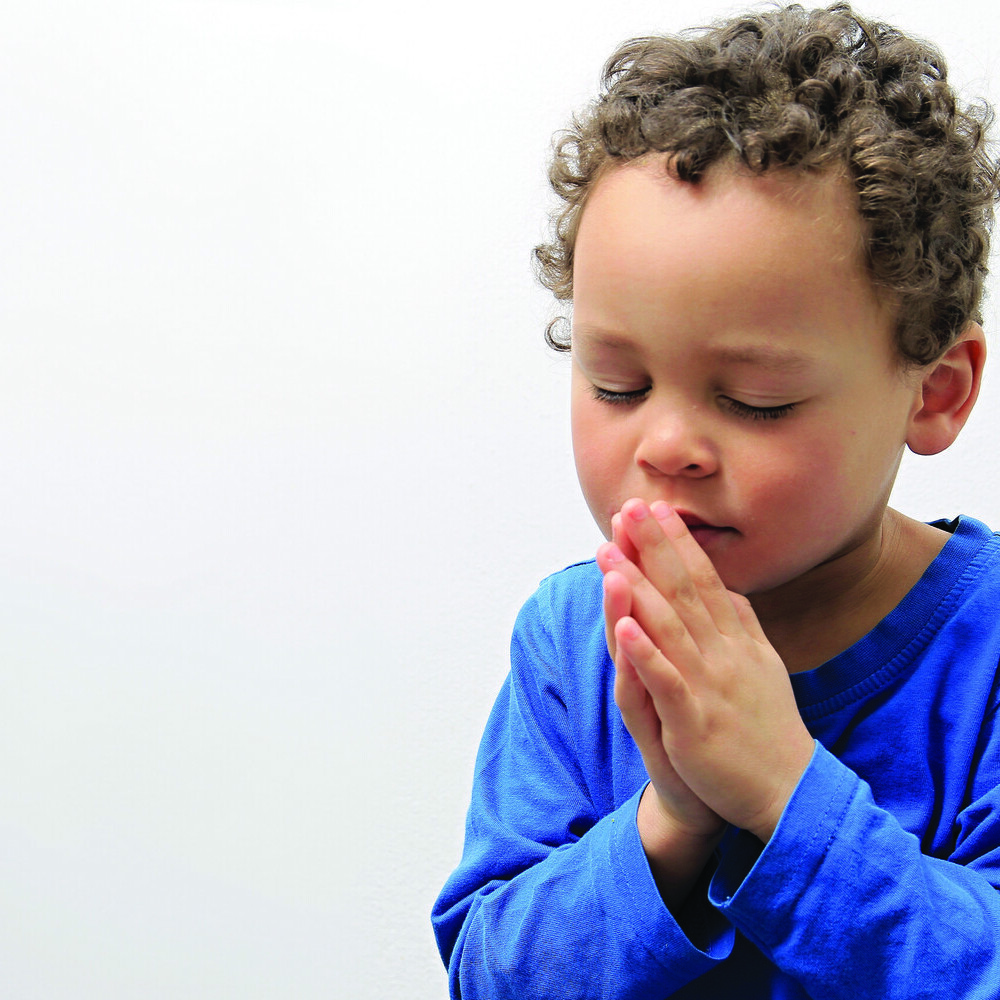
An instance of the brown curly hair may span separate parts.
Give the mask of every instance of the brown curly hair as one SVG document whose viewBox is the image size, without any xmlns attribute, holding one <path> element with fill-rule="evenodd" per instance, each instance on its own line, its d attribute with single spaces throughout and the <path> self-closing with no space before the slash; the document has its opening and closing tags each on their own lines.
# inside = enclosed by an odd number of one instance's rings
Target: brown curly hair
<svg viewBox="0 0 1000 1000">
<path fill-rule="evenodd" d="M 741 16 L 678 36 L 639 37 L 622 44 L 604 66 L 601 96 L 556 139 L 548 179 L 563 203 L 552 216 L 551 241 L 534 248 L 538 279 L 560 299 L 572 299 L 575 238 L 588 193 L 606 169 L 653 152 L 668 153 L 667 169 L 680 180 L 697 183 L 712 165 L 725 161 L 742 164 L 758 174 L 775 167 L 810 169 L 839 165 L 853 180 L 865 238 L 866 263 L 876 286 L 891 291 L 899 303 L 896 335 L 901 358 L 921 366 L 938 359 L 979 311 L 998 187 L 998 166 L 987 150 L 986 132 L 994 117 L 986 103 L 961 108 L 947 79 L 947 66 L 938 50 L 885 24 L 863 20 L 845 3 L 808 11 L 798 4 Z M 546 341 L 559 351 L 571 347 L 554 320 L 546 330 Z"/>
</svg>

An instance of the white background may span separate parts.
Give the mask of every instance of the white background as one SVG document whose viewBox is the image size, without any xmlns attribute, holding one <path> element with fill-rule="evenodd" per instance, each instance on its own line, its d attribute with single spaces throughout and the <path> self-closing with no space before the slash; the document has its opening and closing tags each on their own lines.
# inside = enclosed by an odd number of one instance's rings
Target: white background
<svg viewBox="0 0 1000 1000">
<path fill-rule="evenodd" d="M 550 135 L 595 92 L 600 64 L 623 37 L 704 22 L 719 4 L 522 0 L 487 7 L 454 1 L 393 5 L 326 2 L 5 2 L 0 3 L 0 934 L 0 991 L 7 998 L 445 998 L 446 986 L 429 928 L 428 909 L 458 854 L 477 738 L 506 669 L 507 636 L 517 607 L 544 574 L 591 554 L 599 539 L 577 490 L 569 452 L 565 360 L 546 351 L 541 333 L 554 308 L 530 276 L 529 249 L 545 235 L 545 165 Z M 990 388 L 964 437 L 948 455 L 906 464 L 895 502 L 923 518 L 969 512 L 1000 526 L 995 451 L 1000 412 Z M 877 13 L 940 42 L 965 93 L 1000 97 L 996 6 L 971 0 L 895 0 Z"/>
</svg>

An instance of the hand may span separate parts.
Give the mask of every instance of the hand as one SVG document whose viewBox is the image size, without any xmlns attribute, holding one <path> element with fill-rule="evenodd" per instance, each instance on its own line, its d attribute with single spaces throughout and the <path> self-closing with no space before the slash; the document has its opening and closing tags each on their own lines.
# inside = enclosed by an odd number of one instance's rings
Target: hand
<svg viewBox="0 0 1000 1000">
<path fill-rule="evenodd" d="M 613 569 L 603 548 L 598 561 L 605 573 L 604 584 L 605 629 L 609 651 L 616 665 L 615 700 L 626 726 L 640 750 L 657 801 L 642 802 L 651 824 L 659 829 L 662 838 L 670 836 L 671 828 L 683 836 L 714 841 L 724 827 L 724 821 L 698 798 L 677 774 L 666 751 L 659 717 L 652 699 L 631 661 L 618 646 L 615 634 L 616 623 L 632 614 L 632 587 L 625 575 Z M 614 542 L 623 555 L 627 552 L 632 565 L 639 563 L 639 554 L 622 528 L 620 514 L 616 514 L 612 521 Z"/>
<path fill-rule="evenodd" d="M 747 599 L 726 590 L 711 563 L 680 519 L 667 504 L 655 504 L 652 510 L 639 500 L 631 500 L 616 521 L 616 541 L 602 546 L 597 559 L 605 575 L 605 607 L 623 698 L 616 680 L 616 697 L 628 727 L 639 746 L 658 795 L 671 813 L 682 785 L 709 811 L 767 841 L 813 752 L 813 742 L 798 713 L 786 669 L 764 635 Z M 698 809 L 680 793 L 680 815 L 698 818 Z M 640 695 L 635 682 L 641 683 L 646 700 Z"/>
<path fill-rule="evenodd" d="M 655 880 L 666 905 L 675 912 L 687 897 L 725 828 L 725 822 L 696 796 L 675 771 L 665 750 L 660 721 L 651 697 L 630 661 L 616 648 L 615 625 L 631 611 L 631 586 L 622 574 L 611 570 L 604 577 L 604 605 L 606 633 L 609 651 L 616 664 L 615 699 L 626 726 L 640 750 L 650 781 L 640 802 L 637 819 L 640 837 Z M 613 537 L 620 548 L 628 551 L 636 563 L 639 557 L 620 528 L 620 514 L 613 521 Z M 603 549 L 598 557 L 603 569 L 609 570 L 601 558 Z"/>
</svg>

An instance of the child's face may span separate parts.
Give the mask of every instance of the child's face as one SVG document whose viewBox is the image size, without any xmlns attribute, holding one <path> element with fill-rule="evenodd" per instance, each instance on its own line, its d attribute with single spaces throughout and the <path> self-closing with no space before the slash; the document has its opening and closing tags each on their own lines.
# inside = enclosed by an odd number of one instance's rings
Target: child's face
<svg viewBox="0 0 1000 1000">
<path fill-rule="evenodd" d="M 893 344 L 893 311 L 877 299 L 862 264 L 860 224 L 849 183 L 833 174 L 775 173 L 755 178 L 717 167 L 698 187 L 671 179 L 658 158 L 616 169 L 597 182 L 583 213 L 574 256 L 573 433 L 577 471 L 591 511 L 607 536 L 612 517 L 628 497 L 667 501 L 683 514 L 729 588 L 744 593 L 765 592 L 866 548 L 877 553 L 882 519 L 910 424 L 921 398 L 919 380 L 902 373 Z"/>
</svg>

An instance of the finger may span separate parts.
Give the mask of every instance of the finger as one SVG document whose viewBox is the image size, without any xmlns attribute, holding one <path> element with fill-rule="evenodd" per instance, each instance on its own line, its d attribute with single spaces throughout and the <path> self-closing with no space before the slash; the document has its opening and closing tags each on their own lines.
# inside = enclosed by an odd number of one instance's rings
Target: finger
<svg viewBox="0 0 1000 1000">
<path fill-rule="evenodd" d="M 759 642 L 764 643 L 769 642 L 749 600 L 744 596 L 730 592 L 730 598 L 742 625 L 749 636 Z"/>
<path fill-rule="evenodd" d="M 614 636 L 614 626 L 620 618 L 631 614 L 632 595 L 630 583 L 621 572 L 611 570 L 604 576 L 603 585 L 603 606 L 605 621 L 606 640 L 610 656 L 614 660 L 616 656 L 616 646 Z"/>
<path fill-rule="evenodd" d="M 735 625 L 738 617 L 733 615 L 731 595 L 719 576 L 711 560 L 696 540 L 683 520 L 669 504 L 659 501 L 650 506 L 651 513 L 686 565 L 717 625 L 726 632 Z"/>
<path fill-rule="evenodd" d="M 626 533 L 622 523 L 622 515 L 619 510 L 612 518 L 612 541 L 619 546 L 626 558 L 638 565 L 639 559 L 638 552 Z"/>
<path fill-rule="evenodd" d="M 660 594 L 688 631 L 696 648 L 707 653 L 719 643 L 720 632 L 733 633 L 739 629 L 739 621 L 711 564 L 689 537 L 697 552 L 690 548 L 686 551 L 664 532 L 659 521 L 643 501 L 634 499 L 627 502 L 622 509 L 622 527 L 639 553 L 639 566 L 656 592 Z M 658 644 L 663 638 L 660 627 L 653 627 L 653 620 L 639 615 L 643 625 Z M 674 649 L 664 649 L 668 656 L 674 656 Z M 726 601 L 727 607 L 721 608 L 720 597 Z M 690 568 L 685 562 L 685 555 L 693 564 Z M 686 530 L 681 520 L 677 519 L 682 529 Z"/>
<path fill-rule="evenodd" d="M 620 657 L 616 664 L 615 699 L 625 726 L 639 750 L 646 771 L 658 796 L 666 795 L 670 801 L 693 799 L 700 810 L 707 809 L 683 783 L 673 768 L 664 745 L 662 724 L 652 699 L 635 670 L 626 657 Z"/>
<path fill-rule="evenodd" d="M 630 604 L 627 614 L 638 621 L 640 625 L 680 669 L 697 670 L 704 662 L 701 650 L 677 611 L 635 564 L 628 560 L 613 542 L 603 544 L 598 550 L 597 562 L 606 577 L 612 574 L 623 577 L 628 587 Z M 705 633 L 715 627 L 703 610 L 702 622 Z M 617 638 L 614 633 L 608 645 L 618 653 Z M 624 616 L 618 615 L 617 620 L 605 623 L 614 632 L 616 621 Z M 613 608 L 616 612 L 623 607 L 623 602 Z M 703 642 L 707 646 L 709 642 L 707 638 Z"/>
<path fill-rule="evenodd" d="M 718 630 L 728 635 L 739 630 L 739 619 L 733 608 L 727 591 L 710 560 L 698 544 L 682 520 L 668 504 L 659 501 L 649 508 L 642 500 L 630 500 L 622 508 L 622 526 L 640 554 L 639 564 L 654 586 L 677 611 L 699 643 L 710 641 Z"/>
<path fill-rule="evenodd" d="M 650 763 L 664 754 L 662 743 L 661 724 L 651 697 L 628 658 L 621 655 L 615 662 L 616 670 L 614 697 L 625 725 L 640 751 L 649 770 Z"/>
<path fill-rule="evenodd" d="M 634 618 L 626 617 L 617 622 L 615 636 L 620 659 L 630 665 L 651 698 L 662 728 L 669 732 L 682 717 L 694 709 L 694 697 L 680 671 L 664 656 Z"/>
</svg>

